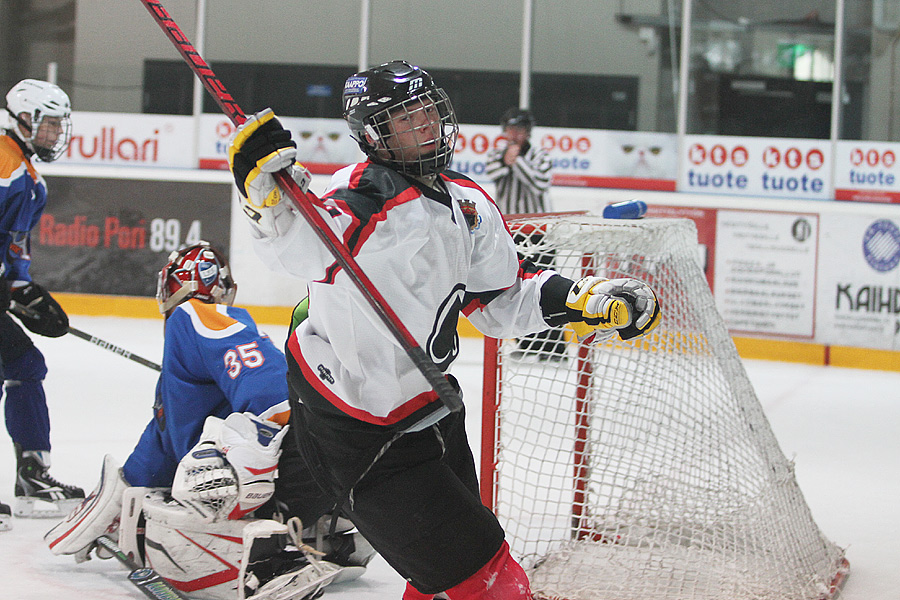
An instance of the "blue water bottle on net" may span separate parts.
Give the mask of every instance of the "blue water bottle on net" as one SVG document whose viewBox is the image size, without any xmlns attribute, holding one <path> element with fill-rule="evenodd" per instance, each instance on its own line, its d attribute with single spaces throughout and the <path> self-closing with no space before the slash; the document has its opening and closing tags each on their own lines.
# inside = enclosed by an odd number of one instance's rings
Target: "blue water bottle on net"
<svg viewBox="0 0 900 600">
<path fill-rule="evenodd" d="M 603 218 L 612 219 L 639 219 L 643 217 L 647 210 L 647 206 L 644 201 L 636 200 L 630 200 L 607 205 L 603 211 Z"/>
</svg>

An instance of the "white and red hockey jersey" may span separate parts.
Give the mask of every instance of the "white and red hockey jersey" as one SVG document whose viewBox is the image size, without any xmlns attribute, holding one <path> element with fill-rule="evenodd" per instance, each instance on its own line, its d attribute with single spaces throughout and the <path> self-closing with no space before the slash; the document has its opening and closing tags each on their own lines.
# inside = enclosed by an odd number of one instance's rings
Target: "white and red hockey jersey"
<svg viewBox="0 0 900 600">
<path fill-rule="evenodd" d="M 548 328 L 541 307 L 541 287 L 556 274 L 520 266 L 513 243 L 500 213 L 490 196 L 470 179 L 448 170 L 439 176 L 448 193 L 434 190 L 381 165 L 365 162 L 343 168 L 334 175 L 328 192 L 316 203 L 322 215 L 346 245 L 357 262 L 425 352 L 446 373 L 458 354 L 457 320 L 461 311 L 484 334 L 495 337 L 514 337 Z M 434 409 L 435 392 L 304 219 L 298 216 L 284 235 L 256 240 L 257 252 L 267 262 L 309 282 L 309 315 L 289 336 L 286 347 L 291 392 L 311 408 L 342 413 L 371 424 L 394 425 L 415 422 Z"/>
</svg>

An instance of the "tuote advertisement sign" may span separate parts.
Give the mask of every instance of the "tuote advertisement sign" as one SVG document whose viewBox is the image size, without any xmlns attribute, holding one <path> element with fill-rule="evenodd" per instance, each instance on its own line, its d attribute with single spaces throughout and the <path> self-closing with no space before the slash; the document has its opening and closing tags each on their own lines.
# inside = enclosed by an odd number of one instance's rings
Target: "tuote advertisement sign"
<svg viewBox="0 0 900 600">
<path fill-rule="evenodd" d="M 897 164 L 897 158 L 900 154 L 900 143 L 881 143 L 861 141 L 838 141 L 835 162 L 835 199 L 871 202 L 896 203 L 900 202 L 900 168 Z"/>
<path fill-rule="evenodd" d="M 685 137 L 685 145 L 681 148 L 682 158 L 677 191 L 799 199 L 833 199 L 830 179 L 831 165 L 831 150 L 829 141 L 805 139 L 692 135 Z"/>
<path fill-rule="evenodd" d="M 832 145 L 824 140 L 697 135 L 685 136 L 682 147 L 672 133 L 536 127 L 531 140 L 547 150 L 553 163 L 553 185 L 686 192 L 800 199 L 853 200 L 871 202 L 900 203 L 899 142 L 837 141 L 832 157 Z M 75 111 L 73 115 L 73 141 L 59 164 L 113 166 L 142 166 L 176 168 L 227 169 L 227 148 L 235 128 L 225 116 L 205 113 L 196 120 L 190 116 Z M 313 173 L 326 174 L 364 158 L 342 119 L 279 117 L 298 145 L 298 157 Z M 484 172 L 487 153 L 505 143 L 498 126 L 462 124 L 452 168 L 482 183 L 487 183 Z"/>
</svg>

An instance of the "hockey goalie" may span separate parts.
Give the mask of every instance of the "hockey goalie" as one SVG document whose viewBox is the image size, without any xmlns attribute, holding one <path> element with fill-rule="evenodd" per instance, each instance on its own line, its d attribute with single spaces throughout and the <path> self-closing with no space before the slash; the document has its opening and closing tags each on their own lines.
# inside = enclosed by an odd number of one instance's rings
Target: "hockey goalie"
<svg viewBox="0 0 900 600">
<path fill-rule="evenodd" d="M 300 600 L 314 597 L 328 584 L 360 576 L 374 552 L 348 521 L 327 517 L 304 532 L 299 519 L 281 515 L 273 500 L 282 441 L 289 430 L 284 356 L 264 333 L 260 332 L 246 310 L 232 306 L 237 286 L 221 253 L 204 241 L 173 253 L 159 275 L 157 299 L 166 320 L 162 371 L 157 384 L 153 417 L 130 456 L 121 468 L 111 456 L 105 456 L 99 484 L 78 507 L 44 536 L 53 554 L 73 555 L 79 563 L 95 555 L 104 559 L 112 556 L 96 542 L 101 536 L 113 540 L 138 563 L 153 569 L 175 588 L 193 598 L 275 600 Z"/>
</svg>

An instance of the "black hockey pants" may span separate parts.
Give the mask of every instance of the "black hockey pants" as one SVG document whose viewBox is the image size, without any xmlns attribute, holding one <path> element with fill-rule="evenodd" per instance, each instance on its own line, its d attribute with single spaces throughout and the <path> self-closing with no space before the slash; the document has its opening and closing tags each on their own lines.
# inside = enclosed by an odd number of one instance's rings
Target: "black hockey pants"
<svg viewBox="0 0 900 600">
<path fill-rule="evenodd" d="M 475 573 L 497 553 L 504 539 L 504 533 L 494 514 L 481 503 L 474 461 L 466 436 L 463 412 L 451 414 L 434 426 L 398 437 L 386 428 L 367 424 L 352 418 L 318 414 L 292 401 L 292 433 L 285 438 L 276 487 L 276 498 L 309 525 L 338 504 L 366 538 L 393 568 L 423 593 L 437 593 L 457 585 Z"/>
</svg>

